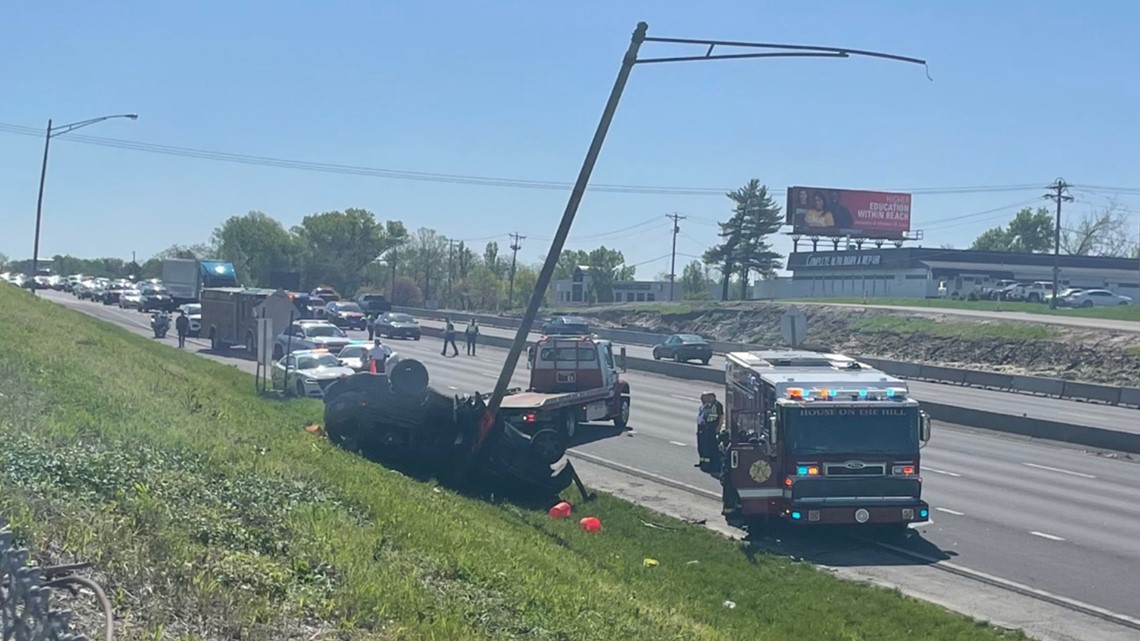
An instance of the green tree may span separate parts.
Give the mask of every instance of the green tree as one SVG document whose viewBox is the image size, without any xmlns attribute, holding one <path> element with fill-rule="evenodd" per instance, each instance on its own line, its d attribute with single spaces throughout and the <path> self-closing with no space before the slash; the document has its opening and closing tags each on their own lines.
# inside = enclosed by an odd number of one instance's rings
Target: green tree
<svg viewBox="0 0 1140 641">
<path fill-rule="evenodd" d="M 404 306 L 412 306 L 422 304 L 424 300 L 422 291 L 413 279 L 407 276 L 398 276 L 393 283 L 387 290 L 387 298 L 393 305 Z"/>
<path fill-rule="evenodd" d="M 242 216 L 232 216 L 213 231 L 212 242 L 217 248 L 217 256 L 234 264 L 240 282 L 255 285 L 267 285 L 270 281 L 272 271 L 290 271 L 297 268 L 301 252 L 301 244 L 298 238 L 275 219 L 259 211 L 252 211 Z"/>
<path fill-rule="evenodd" d="M 707 272 L 707 268 L 701 261 L 693 260 L 684 267 L 680 279 L 681 290 L 683 298 L 689 300 L 709 298 L 708 287 L 711 282 Z"/>
<path fill-rule="evenodd" d="M 1047 208 L 1041 207 L 1035 211 L 1027 207 L 1020 210 L 1006 227 L 995 227 L 984 232 L 976 238 L 970 249 L 979 250 L 1033 253 L 1050 251 L 1053 247 L 1054 217 Z"/>
<path fill-rule="evenodd" d="M 216 257 L 216 247 L 209 243 L 199 243 L 191 245 L 183 245 L 175 244 L 155 255 L 159 260 L 170 259 L 210 259 Z"/>
<path fill-rule="evenodd" d="M 497 310 L 504 296 L 504 282 L 488 267 L 484 265 L 479 265 L 470 272 L 464 282 L 464 287 L 468 302 L 474 309 L 485 310 Z"/>
<path fill-rule="evenodd" d="M 737 276 L 741 286 L 741 298 L 747 298 L 747 290 L 751 274 L 755 273 L 764 278 L 771 277 L 782 265 L 782 255 L 774 251 L 768 240 L 769 236 L 778 232 L 784 223 L 780 207 L 771 196 L 767 187 L 753 178 L 744 186 L 725 195 L 733 202 L 733 212 L 727 221 L 719 223 L 721 243 L 706 250 L 703 256 L 705 264 L 717 266 L 722 275 L 722 297 L 727 300 L 729 284 L 733 276 Z"/>
<path fill-rule="evenodd" d="M 332 211 L 307 216 L 292 231 L 301 240 L 305 280 L 309 285 L 327 284 L 343 292 L 354 292 L 365 279 L 365 268 L 382 254 L 403 241 L 407 231 L 400 221 L 378 222 L 372 212 L 362 209 L 350 208 L 343 211 Z"/>
<path fill-rule="evenodd" d="M 1075 225 L 1070 220 L 1063 229 L 1060 244 L 1062 250 L 1070 255 L 1128 257 L 1136 251 L 1135 230 L 1131 218 L 1123 209 L 1116 200 L 1112 199 L 1104 209 L 1089 212 L 1083 215 Z"/>
<path fill-rule="evenodd" d="M 0 269 L 5 269 L 9 262 L 9 257 L 1 251 L 0 253 Z"/>
<path fill-rule="evenodd" d="M 499 248 L 497 242 L 491 241 L 486 244 L 483 256 L 483 264 L 491 270 L 496 275 L 502 277 L 506 266 L 501 263 L 499 257 Z"/>
<path fill-rule="evenodd" d="M 516 268 L 514 282 L 513 300 L 511 302 L 511 307 L 516 308 L 525 307 L 528 303 L 537 285 L 538 275 L 538 270 L 529 266 L 519 264 Z M 544 303 L 549 303 L 549 287 L 544 294 Z"/>
<path fill-rule="evenodd" d="M 446 240 L 434 230 L 426 228 L 419 228 L 400 249 L 398 255 L 398 273 L 412 278 L 419 288 L 425 301 L 439 301 L 444 289 L 442 285 L 446 276 L 448 246 Z"/>
</svg>

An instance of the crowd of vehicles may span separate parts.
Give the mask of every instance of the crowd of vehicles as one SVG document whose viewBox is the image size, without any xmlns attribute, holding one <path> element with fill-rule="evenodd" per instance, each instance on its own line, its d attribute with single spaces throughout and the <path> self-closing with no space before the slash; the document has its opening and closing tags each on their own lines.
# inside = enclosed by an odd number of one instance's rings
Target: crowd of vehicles
<svg viewBox="0 0 1140 641">
<path fill-rule="evenodd" d="M 997 281 L 992 285 L 981 288 L 972 296 L 979 299 L 1051 304 L 1054 297 L 1052 281 L 1021 282 L 1009 279 Z M 1076 308 L 1129 305 L 1133 302 L 1131 297 L 1117 294 L 1104 288 L 1064 287 L 1056 295 L 1056 304 L 1061 307 Z M 960 292 L 953 292 L 952 298 L 961 298 Z"/>
</svg>

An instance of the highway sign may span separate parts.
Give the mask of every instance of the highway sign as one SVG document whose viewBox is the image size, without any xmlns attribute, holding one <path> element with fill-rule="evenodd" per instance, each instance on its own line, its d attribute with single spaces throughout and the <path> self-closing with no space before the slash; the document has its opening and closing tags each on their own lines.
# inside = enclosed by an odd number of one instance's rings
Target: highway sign
<svg viewBox="0 0 1140 641">
<path fill-rule="evenodd" d="M 806 317 L 800 309 L 793 305 L 787 309 L 785 313 L 781 318 L 781 332 L 785 342 L 792 348 L 797 348 L 803 341 L 806 335 Z"/>
</svg>

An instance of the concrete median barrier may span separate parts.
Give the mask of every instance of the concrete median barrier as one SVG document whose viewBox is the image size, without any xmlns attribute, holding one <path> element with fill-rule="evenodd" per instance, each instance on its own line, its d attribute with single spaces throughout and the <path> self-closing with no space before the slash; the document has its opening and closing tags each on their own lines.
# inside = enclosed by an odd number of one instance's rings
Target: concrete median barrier
<svg viewBox="0 0 1140 641">
<path fill-rule="evenodd" d="M 1000 413 L 919 400 L 935 420 L 958 425 L 1090 447 L 1140 454 L 1140 434 L 1112 430 Z M 624 364 L 628 370 L 720 385 L 724 384 L 724 370 L 717 368 L 699 367 L 671 362 L 627 356 Z M 478 343 L 485 346 L 508 349 L 513 341 L 509 337 L 480 335 Z M 422 326 L 424 337 L 441 338 L 443 331 L 439 327 Z M 1140 406 L 1140 389 L 1129 389 L 1128 399 Z M 961 380 L 965 380 L 965 370 L 955 370 L 963 373 Z M 1012 376 L 997 375 L 1009 379 L 1012 386 Z M 457 343 L 464 339 L 457 335 Z M 872 359 L 864 359 L 872 366 Z M 997 383 L 998 378 L 988 382 Z M 918 367 L 914 364 L 902 364 Z M 899 375 L 884 369 L 893 375 Z"/>
<path fill-rule="evenodd" d="M 894 376 L 906 379 L 914 379 L 1062 398 L 1070 400 L 1089 401 L 1140 407 L 1140 402 L 1136 402 L 1136 393 L 1126 393 L 1118 387 L 1029 376 L 1010 375 L 992 372 L 897 361 L 853 354 L 857 358 Z M 520 319 L 485 314 L 400 307 L 393 307 L 394 311 L 404 312 L 426 319 L 441 319 L 445 316 L 461 319 L 475 318 L 486 327 L 517 330 Z M 593 332 L 599 337 L 620 344 L 650 346 L 663 342 L 666 335 L 622 329 L 597 328 Z M 761 346 L 725 341 L 709 341 L 716 353 L 768 349 L 779 346 Z M 678 377 L 705 380 L 704 376 L 686 371 Z"/>
<path fill-rule="evenodd" d="M 1120 404 L 1135 407 L 1140 407 L 1140 388 L 1122 388 L 1121 391 Z"/>
</svg>

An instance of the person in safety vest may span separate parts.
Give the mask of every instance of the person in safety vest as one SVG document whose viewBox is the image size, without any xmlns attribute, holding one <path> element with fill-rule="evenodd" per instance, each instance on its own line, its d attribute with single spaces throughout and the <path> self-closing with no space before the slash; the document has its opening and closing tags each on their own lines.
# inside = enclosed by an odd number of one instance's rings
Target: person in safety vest
<svg viewBox="0 0 1140 641">
<path fill-rule="evenodd" d="M 715 472 L 720 466 L 720 460 L 717 434 L 724 421 L 724 407 L 716 398 L 716 394 L 710 391 L 701 395 L 702 404 L 698 412 L 697 429 L 697 442 L 699 462 L 694 466 L 706 471 Z"/>
<path fill-rule="evenodd" d="M 380 338 L 374 338 L 372 347 L 365 352 L 366 361 L 362 363 L 366 371 L 376 374 L 381 374 L 385 373 L 385 367 L 387 359 L 391 356 L 392 352 L 391 348 L 382 344 Z"/>
</svg>

